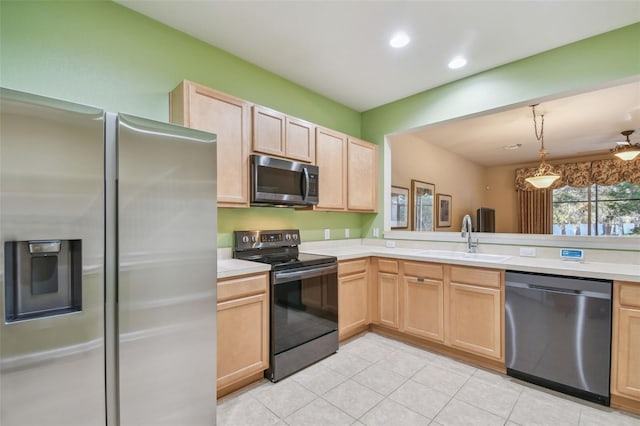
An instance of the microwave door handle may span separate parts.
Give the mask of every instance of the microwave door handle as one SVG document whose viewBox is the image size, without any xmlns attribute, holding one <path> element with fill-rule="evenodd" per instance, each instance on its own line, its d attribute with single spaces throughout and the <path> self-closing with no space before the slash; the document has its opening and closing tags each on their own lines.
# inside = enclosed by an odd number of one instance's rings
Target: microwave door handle
<svg viewBox="0 0 640 426">
<path fill-rule="evenodd" d="M 307 167 L 303 167 L 303 200 L 306 200 L 309 192 L 309 175 Z"/>
</svg>

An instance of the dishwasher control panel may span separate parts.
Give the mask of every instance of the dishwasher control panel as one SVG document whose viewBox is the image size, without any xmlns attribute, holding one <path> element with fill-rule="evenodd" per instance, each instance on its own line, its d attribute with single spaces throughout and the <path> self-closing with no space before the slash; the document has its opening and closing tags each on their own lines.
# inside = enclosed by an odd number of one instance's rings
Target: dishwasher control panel
<svg viewBox="0 0 640 426">
<path fill-rule="evenodd" d="M 584 251 L 581 249 L 576 249 L 562 248 L 560 251 L 560 258 L 564 260 L 579 261 L 585 260 L 584 259 Z"/>
</svg>

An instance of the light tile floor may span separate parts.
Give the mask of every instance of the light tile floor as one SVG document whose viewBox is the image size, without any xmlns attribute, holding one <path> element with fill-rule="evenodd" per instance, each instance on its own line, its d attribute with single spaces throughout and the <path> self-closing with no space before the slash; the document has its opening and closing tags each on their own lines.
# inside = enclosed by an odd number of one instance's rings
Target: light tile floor
<svg viewBox="0 0 640 426">
<path fill-rule="evenodd" d="M 217 426 L 291 425 L 296 426 L 383 425 L 387 426 L 434 425 L 492 425 L 523 426 L 530 425 L 623 426 L 640 425 L 640 418 L 564 395 L 502 375 L 484 370 L 372 333 L 366 333 L 340 346 L 339 352 L 275 384 L 265 380 L 217 401 Z"/>
</svg>

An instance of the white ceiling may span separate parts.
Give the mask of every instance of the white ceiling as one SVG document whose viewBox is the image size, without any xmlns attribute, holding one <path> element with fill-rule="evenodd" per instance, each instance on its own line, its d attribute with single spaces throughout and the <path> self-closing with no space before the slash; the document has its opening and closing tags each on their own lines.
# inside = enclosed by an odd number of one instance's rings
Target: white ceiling
<svg viewBox="0 0 640 426">
<path fill-rule="evenodd" d="M 229 52 L 298 84 L 359 111 L 363 111 L 479 72 L 585 38 L 640 21 L 640 1 L 595 0 L 587 1 L 504 0 L 500 1 L 306 1 L 191 1 L 187 0 L 157 1 L 115 0 L 123 5 Z M 405 30 L 413 40 L 405 49 L 392 49 L 387 40 L 398 30 Z M 448 61 L 458 54 L 466 55 L 470 63 L 465 67 L 456 71 L 447 69 Z"/>
<path fill-rule="evenodd" d="M 542 102 L 536 108 L 536 114 L 545 114 L 544 137 L 548 160 L 604 153 L 616 146 L 616 141 L 626 140 L 619 132 L 626 130 L 636 130 L 630 137 L 632 143 L 640 143 L 640 77 L 636 81 L 573 96 Z M 540 144 L 535 138 L 532 112 L 529 104 L 507 110 L 449 121 L 406 133 L 418 137 L 427 142 L 444 148 L 476 163 L 487 167 L 537 161 Z M 504 145 L 523 144 L 517 150 L 505 150 Z M 400 144 L 404 135 L 394 135 L 391 140 Z M 540 131 L 540 118 L 538 118 L 538 131 Z"/>
</svg>

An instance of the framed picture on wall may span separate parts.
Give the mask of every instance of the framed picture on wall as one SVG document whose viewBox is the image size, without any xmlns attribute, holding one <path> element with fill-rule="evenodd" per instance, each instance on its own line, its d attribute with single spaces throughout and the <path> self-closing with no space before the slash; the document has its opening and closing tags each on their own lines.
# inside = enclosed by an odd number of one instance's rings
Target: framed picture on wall
<svg viewBox="0 0 640 426">
<path fill-rule="evenodd" d="M 391 186 L 391 210 L 390 227 L 393 229 L 406 229 L 408 226 L 408 211 L 409 189 L 407 188 L 396 186 Z"/>
<path fill-rule="evenodd" d="M 438 193 L 436 197 L 437 213 L 437 227 L 450 227 L 451 225 L 452 195 L 442 194 Z"/>
<path fill-rule="evenodd" d="M 434 231 L 434 219 L 435 185 L 433 184 L 416 180 L 411 180 L 412 221 L 412 230 L 419 231 Z"/>
</svg>

